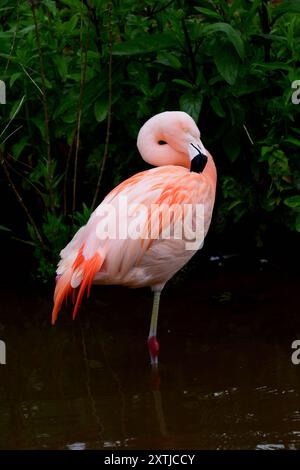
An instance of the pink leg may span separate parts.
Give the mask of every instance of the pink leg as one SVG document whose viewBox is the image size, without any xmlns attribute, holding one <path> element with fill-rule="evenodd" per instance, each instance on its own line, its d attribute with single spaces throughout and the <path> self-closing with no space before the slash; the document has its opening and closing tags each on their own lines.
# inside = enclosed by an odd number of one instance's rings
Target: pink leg
<svg viewBox="0 0 300 470">
<path fill-rule="evenodd" d="M 157 326 L 159 306 L 160 296 L 160 291 L 154 292 L 153 304 L 150 327 L 148 339 L 148 345 L 151 363 L 152 366 L 157 366 L 158 364 L 159 344 L 156 337 L 157 333 Z"/>
</svg>

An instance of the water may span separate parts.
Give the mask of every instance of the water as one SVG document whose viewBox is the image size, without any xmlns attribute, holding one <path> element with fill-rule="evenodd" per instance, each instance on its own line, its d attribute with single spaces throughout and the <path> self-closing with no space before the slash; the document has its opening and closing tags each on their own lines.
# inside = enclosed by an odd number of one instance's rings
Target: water
<svg viewBox="0 0 300 470">
<path fill-rule="evenodd" d="M 240 271 L 215 267 L 206 274 L 197 274 L 184 279 L 179 278 L 166 289 L 162 296 L 159 324 L 159 337 L 161 349 L 159 378 L 151 375 L 146 344 L 152 297 L 148 290 L 132 290 L 116 287 L 95 287 L 90 300 L 85 301 L 75 322 L 70 319 L 70 311 L 63 311 L 55 328 L 50 326 L 51 295 L 34 289 L 4 288 L 1 293 L 0 338 L 6 342 L 7 364 L 0 366 L 0 449 L 245 449 L 300 449 L 300 367 L 291 363 L 291 342 L 300 337 L 298 279 L 295 274 L 282 273 L 279 269 Z"/>
</svg>

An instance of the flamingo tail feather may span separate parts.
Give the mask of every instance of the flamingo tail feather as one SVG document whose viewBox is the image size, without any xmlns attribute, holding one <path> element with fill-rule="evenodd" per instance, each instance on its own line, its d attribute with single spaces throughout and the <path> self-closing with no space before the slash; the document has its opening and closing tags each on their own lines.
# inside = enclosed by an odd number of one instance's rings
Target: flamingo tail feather
<svg viewBox="0 0 300 470">
<path fill-rule="evenodd" d="M 83 246 L 79 251 L 76 259 L 71 267 L 61 276 L 57 280 L 54 296 L 54 304 L 52 312 L 52 325 L 54 325 L 57 319 L 60 310 L 64 302 L 66 302 L 68 297 L 71 295 L 73 303 L 75 302 L 73 313 L 73 320 L 76 316 L 85 291 L 87 291 L 87 295 L 89 298 L 92 283 L 96 274 L 101 268 L 104 260 L 97 251 L 90 259 L 85 259 L 83 255 Z M 73 287 L 71 283 L 74 272 L 79 269 L 82 274 L 82 278 L 77 294 L 77 289 Z"/>
</svg>

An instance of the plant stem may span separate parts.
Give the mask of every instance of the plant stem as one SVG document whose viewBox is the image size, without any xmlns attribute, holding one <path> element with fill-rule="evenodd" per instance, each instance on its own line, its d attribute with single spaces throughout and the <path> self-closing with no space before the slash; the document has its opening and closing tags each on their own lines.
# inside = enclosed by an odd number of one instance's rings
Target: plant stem
<svg viewBox="0 0 300 470">
<path fill-rule="evenodd" d="M 24 202 L 11 177 L 5 161 L 3 156 L 1 153 L 0 158 L 0 163 L 4 171 L 4 173 L 8 181 L 8 185 L 10 186 L 16 197 L 19 203 L 26 215 L 36 234 L 37 238 L 41 245 L 42 246 L 44 247 L 44 242 L 35 222 L 28 209 Z"/>
<path fill-rule="evenodd" d="M 271 34 L 270 33 L 271 29 L 269 20 L 268 5 L 268 0 L 262 0 L 261 9 L 260 7 L 259 14 L 261 23 L 262 31 L 265 35 Z M 266 38 L 264 38 L 264 46 L 265 62 L 270 62 L 270 40 Z"/>
<path fill-rule="evenodd" d="M 76 127 L 73 134 L 73 135 L 71 144 L 69 150 L 66 163 L 64 178 L 63 198 L 64 208 L 63 207 L 64 216 L 68 215 L 67 214 L 67 187 L 68 175 L 71 157 L 73 149 L 75 139 L 76 135 Z"/>
<path fill-rule="evenodd" d="M 13 40 L 11 46 L 8 59 L 7 60 L 7 61 L 4 72 L 6 73 L 11 59 L 15 44 L 15 42 L 19 27 L 19 0 L 17 1 L 16 10 L 16 29 L 14 32 Z"/>
<path fill-rule="evenodd" d="M 185 20 L 186 19 L 182 18 L 181 22 L 185 38 L 188 51 L 188 54 L 190 59 L 192 71 L 192 82 L 195 84 L 197 77 L 197 70 L 195 58 L 194 54 L 191 40 L 185 23 Z M 179 3 L 179 8 L 180 6 L 180 1 Z"/>
<path fill-rule="evenodd" d="M 97 200 L 106 162 L 108 155 L 108 151 L 110 140 L 111 119 L 112 99 L 112 44 L 113 40 L 112 29 L 112 3 L 110 2 L 108 6 L 108 13 L 109 21 L 108 25 L 109 31 L 109 51 L 108 74 L 108 111 L 107 122 L 105 143 L 103 156 L 102 163 L 98 178 L 95 192 L 91 208 L 94 209 Z"/>
<path fill-rule="evenodd" d="M 47 172 L 49 195 L 49 205 L 52 212 L 55 213 L 54 199 L 53 192 L 53 180 L 52 169 L 51 148 L 50 142 L 49 121 L 49 115 L 47 98 L 45 72 L 43 59 L 41 45 L 39 29 L 37 19 L 34 2 L 30 2 L 33 18 L 35 30 L 40 66 L 40 70 L 42 85 L 42 100 L 44 112 L 45 134 L 47 150 Z"/>
<path fill-rule="evenodd" d="M 72 213 L 74 213 L 76 205 L 76 191 L 77 177 L 78 155 L 80 139 L 80 127 L 81 123 L 82 107 L 84 91 L 84 86 L 86 77 L 87 63 L 87 55 L 89 39 L 89 31 L 87 34 L 84 59 L 81 60 L 81 65 L 80 88 L 80 92 L 78 108 L 77 113 L 77 121 L 75 133 L 75 138 L 76 142 L 75 147 L 74 170 L 73 181 L 73 192 L 72 209 Z M 80 42 L 81 58 L 83 55 L 83 44 L 82 40 L 83 20 L 83 0 L 81 3 L 81 12 L 80 35 Z"/>
<path fill-rule="evenodd" d="M 101 57 L 102 55 L 102 47 L 101 36 L 99 26 L 99 20 L 98 20 L 95 7 L 91 6 L 87 0 L 83 0 L 83 2 L 87 9 L 88 10 L 91 21 L 95 28 L 96 34 L 96 43 L 97 49 L 100 55 Z"/>
</svg>

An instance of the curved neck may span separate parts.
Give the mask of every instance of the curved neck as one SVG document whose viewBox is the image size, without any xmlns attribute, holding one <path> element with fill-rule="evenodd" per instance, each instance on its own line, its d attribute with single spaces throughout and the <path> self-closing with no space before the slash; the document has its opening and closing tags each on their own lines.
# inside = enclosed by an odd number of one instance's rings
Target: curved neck
<svg viewBox="0 0 300 470">
<path fill-rule="evenodd" d="M 180 152 L 169 145 L 168 143 L 161 145 L 158 141 L 163 141 L 167 142 L 163 133 L 157 133 L 152 125 L 149 122 L 149 125 L 144 125 L 140 130 L 137 141 L 137 147 L 143 159 L 148 163 L 155 166 L 174 165 L 182 166 L 188 168 L 190 167 L 190 162 L 188 154 Z"/>
</svg>

